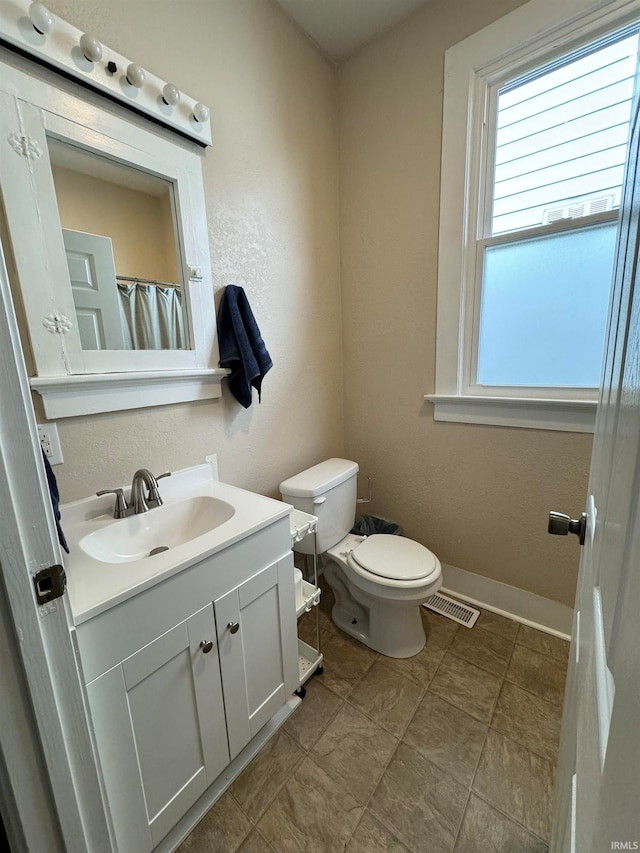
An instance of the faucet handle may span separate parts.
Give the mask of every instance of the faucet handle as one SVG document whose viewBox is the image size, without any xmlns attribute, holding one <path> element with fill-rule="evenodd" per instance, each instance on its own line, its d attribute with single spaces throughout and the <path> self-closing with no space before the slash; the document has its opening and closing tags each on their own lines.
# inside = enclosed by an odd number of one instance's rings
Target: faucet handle
<svg viewBox="0 0 640 853">
<path fill-rule="evenodd" d="M 123 518 L 130 514 L 130 509 L 128 505 L 122 488 L 111 490 L 102 490 L 96 493 L 97 496 L 102 496 L 108 494 L 116 494 L 116 499 L 114 509 L 113 517 L 117 519 Z"/>
<path fill-rule="evenodd" d="M 156 477 L 153 477 L 153 481 L 148 487 L 147 507 L 154 508 L 163 504 L 157 485 L 158 480 L 171 476 L 171 472 L 166 472 Z"/>
</svg>

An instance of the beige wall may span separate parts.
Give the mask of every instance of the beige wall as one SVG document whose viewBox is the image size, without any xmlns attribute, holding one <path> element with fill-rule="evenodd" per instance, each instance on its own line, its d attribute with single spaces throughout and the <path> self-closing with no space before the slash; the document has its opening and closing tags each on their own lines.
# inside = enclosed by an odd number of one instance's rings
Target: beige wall
<svg viewBox="0 0 640 853">
<path fill-rule="evenodd" d="M 264 381 L 262 402 L 245 411 L 229 395 L 224 382 L 222 400 L 62 420 L 58 422 L 65 460 L 56 470 L 63 501 L 79 498 L 96 490 L 130 482 L 134 469 L 145 466 L 156 472 L 199 464 L 207 453 L 218 452 L 221 478 L 266 494 L 276 494 L 279 481 L 309 465 L 343 451 L 341 313 L 339 284 L 336 86 L 334 69 L 299 32 L 276 6 L 263 0 L 144 2 L 52 0 L 46 4 L 58 14 L 210 106 L 214 141 L 203 162 L 212 267 L 215 289 L 232 282 L 245 286 L 275 366 Z"/>
<path fill-rule="evenodd" d="M 373 511 L 401 521 L 407 534 L 429 545 L 446 562 L 569 604 L 573 602 L 578 552 L 575 542 L 546 535 L 546 514 L 549 507 L 579 513 L 585 497 L 591 441 L 590 436 L 475 426 L 436 424 L 422 394 L 434 391 L 437 249 L 443 53 L 446 48 L 519 5 L 519 0 L 437 0 L 354 57 L 336 73 L 274 5 L 264 0 L 183 0 L 179 3 L 52 0 L 49 5 L 60 14 L 211 106 L 214 143 L 204 162 L 210 245 L 215 288 L 234 282 L 246 287 L 276 366 L 265 381 L 263 403 L 245 412 L 224 392 L 223 400 L 59 421 L 66 462 L 56 470 L 64 501 L 129 481 L 134 468 L 175 469 L 200 462 L 206 453 L 218 451 L 221 476 L 230 482 L 273 495 L 280 480 L 325 457 L 343 453 L 357 460 L 375 484 Z M 336 103 L 340 111 L 340 236 L 338 232 L 338 133 Z M 339 280 L 339 235 L 341 240 L 342 293 Z"/>
<path fill-rule="evenodd" d="M 545 431 L 434 423 L 432 407 L 423 401 L 423 394 L 434 392 L 438 231 L 444 50 L 522 4 L 520 0 L 436 0 L 359 53 L 339 69 L 342 294 L 344 325 L 345 452 L 375 479 L 373 511 L 401 522 L 407 534 L 430 546 L 444 562 L 573 605 L 578 557 L 577 541 L 547 536 L 545 519 L 550 508 L 579 514 L 585 501 L 591 446 L 591 436 Z"/>
<path fill-rule="evenodd" d="M 63 228 L 111 237 L 116 271 L 119 275 L 173 282 L 179 281 L 174 231 L 168 190 L 161 195 L 154 195 L 54 165 L 52 169 L 61 224 Z"/>
</svg>

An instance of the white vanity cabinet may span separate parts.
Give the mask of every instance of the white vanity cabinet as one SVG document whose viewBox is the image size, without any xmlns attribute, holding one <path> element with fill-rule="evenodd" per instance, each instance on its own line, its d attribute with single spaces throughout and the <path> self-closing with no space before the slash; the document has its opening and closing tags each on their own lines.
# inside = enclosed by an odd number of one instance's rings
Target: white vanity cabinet
<svg viewBox="0 0 640 853">
<path fill-rule="evenodd" d="M 119 851 L 151 851 L 229 763 L 224 706 L 215 636 L 213 607 L 209 604 L 88 684 L 87 689 L 97 746 L 114 823 L 114 829 Z"/>
<path fill-rule="evenodd" d="M 167 848 L 166 837 L 200 799 L 211 795 L 210 788 L 222 774 L 226 784 L 231 777 L 228 765 L 283 706 L 298 687 L 297 648 L 292 555 L 290 550 L 289 523 L 286 517 L 79 624 L 76 633 L 100 767 L 118 853 L 146 853 Z"/>
</svg>

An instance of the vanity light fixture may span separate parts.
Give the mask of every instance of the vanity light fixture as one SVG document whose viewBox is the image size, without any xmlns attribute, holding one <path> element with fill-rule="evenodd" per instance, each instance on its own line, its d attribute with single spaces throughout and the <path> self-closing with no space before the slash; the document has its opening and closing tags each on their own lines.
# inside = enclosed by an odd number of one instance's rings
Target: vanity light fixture
<svg viewBox="0 0 640 853">
<path fill-rule="evenodd" d="M 7 47 L 32 58 L 52 71 L 73 79 L 205 147 L 212 144 L 209 109 L 181 89 L 154 74 L 100 41 L 92 34 L 79 29 L 52 12 L 40 0 L 0 0 L 0 46 Z"/>
<path fill-rule="evenodd" d="M 32 2 L 29 8 L 29 17 L 34 28 L 37 32 L 43 35 L 51 31 L 53 24 L 53 16 L 42 2 Z"/>
<path fill-rule="evenodd" d="M 139 89 L 143 86 L 145 79 L 145 72 L 140 65 L 132 63 L 128 65 L 126 72 L 126 78 L 130 85 Z"/>
<path fill-rule="evenodd" d="M 102 45 L 96 38 L 88 33 L 84 33 L 81 37 L 79 42 L 81 50 L 86 59 L 92 62 L 99 62 L 102 57 Z"/>
<path fill-rule="evenodd" d="M 178 104 L 180 99 L 180 93 L 176 86 L 170 83 L 167 83 L 162 90 L 162 101 L 168 106 L 174 106 Z"/>
<path fill-rule="evenodd" d="M 192 115 L 195 121 L 199 123 L 203 123 L 208 121 L 210 112 L 208 107 L 202 103 L 198 102 L 194 106 Z"/>
</svg>

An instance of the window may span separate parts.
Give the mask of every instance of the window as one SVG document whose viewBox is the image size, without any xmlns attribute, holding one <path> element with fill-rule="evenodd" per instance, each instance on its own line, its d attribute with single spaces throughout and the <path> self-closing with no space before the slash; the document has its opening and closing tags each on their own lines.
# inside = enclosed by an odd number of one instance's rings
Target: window
<svg viewBox="0 0 640 853">
<path fill-rule="evenodd" d="M 436 394 L 428 397 L 436 406 L 436 419 L 588 431 L 592 429 L 603 355 L 617 227 L 638 48 L 638 26 L 629 2 L 615 2 L 595 13 L 586 6 L 582 16 L 569 24 L 550 20 L 549 4 L 535 0 L 447 52 L 446 60 L 441 215 Z M 510 43 L 519 45 L 496 62 L 491 58 L 496 46 Z M 547 22 L 547 32 L 539 32 L 541 20 Z M 536 33 L 526 42 L 522 33 Z"/>
</svg>

